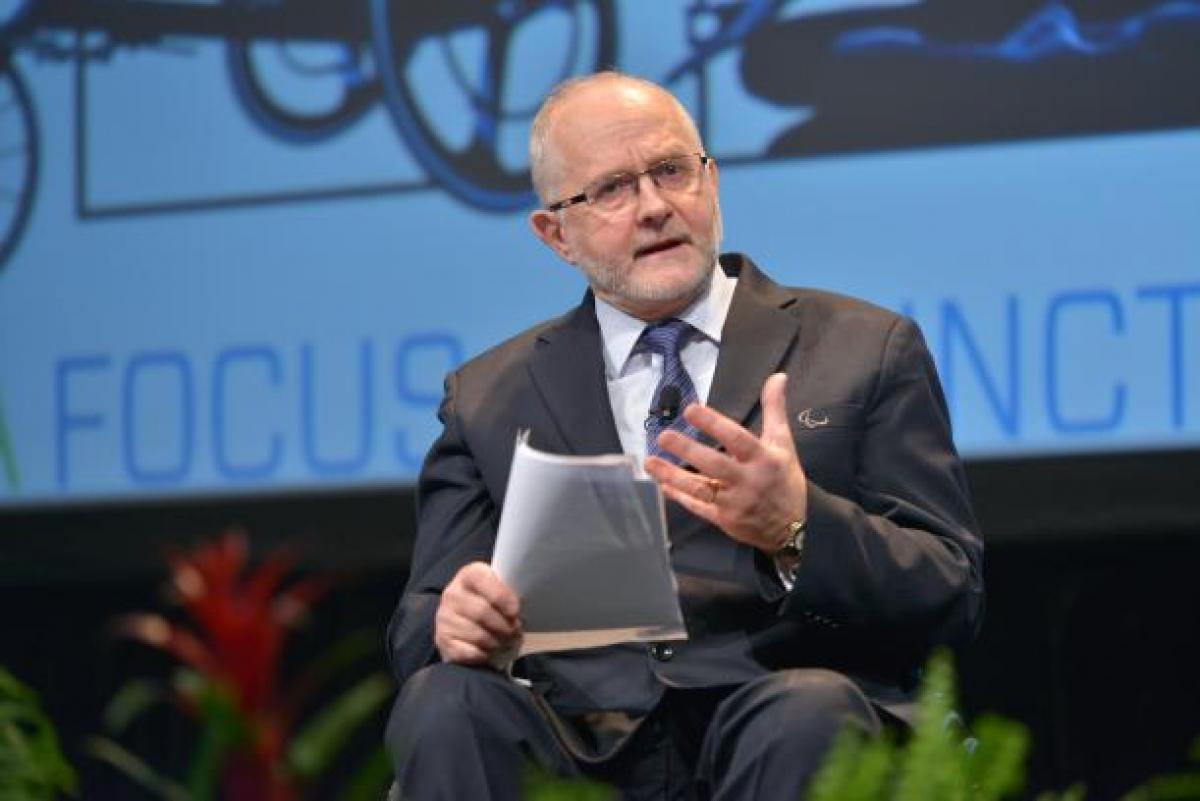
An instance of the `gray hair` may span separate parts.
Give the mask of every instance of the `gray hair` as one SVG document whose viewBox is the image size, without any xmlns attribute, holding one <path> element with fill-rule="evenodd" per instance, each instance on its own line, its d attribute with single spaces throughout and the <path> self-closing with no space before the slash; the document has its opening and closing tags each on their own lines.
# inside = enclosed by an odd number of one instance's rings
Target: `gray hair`
<svg viewBox="0 0 1200 801">
<path fill-rule="evenodd" d="M 587 75 L 569 78 L 556 85 L 546 97 L 534 118 L 531 126 L 529 145 L 529 160 L 533 185 L 542 203 L 551 202 L 550 148 L 549 139 L 554 114 L 558 107 L 579 91 L 595 84 L 606 83 L 618 83 L 631 84 L 650 91 L 668 99 L 686 123 L 698 146 L 703 150 L 703 144 L 697 127 L 689 112 L 671 92 L 650 80 L 609 69 Z"/>
</svg>

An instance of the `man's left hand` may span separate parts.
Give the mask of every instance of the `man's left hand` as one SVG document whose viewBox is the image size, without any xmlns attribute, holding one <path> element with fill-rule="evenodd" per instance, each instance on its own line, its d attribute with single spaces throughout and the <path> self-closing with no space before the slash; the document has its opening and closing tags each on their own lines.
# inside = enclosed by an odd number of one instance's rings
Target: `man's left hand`
<svg viewBox="0 0 1200 801">
<path fill-rule="evenodd" d="M 659 484 L 666 497 L 721 529 L 733 539 L 773 555 L 789 537 L 788 524 L 807 519 L 807 482 L 793 443 L 785 401 L 786 374 L 778 373 L 768 377 L 760 394 L 764 420 L 760 437 L 711 408 L 692 403 L 684 411 L 684 417 L 691 425 L 717 442 L 723 450 L 715 449 L 670 429 L 662 433 L 658 441 L 661 447 L 696 469 L 695 473 L 657 457 L 646 457 L 645 469 Z"/>
</svg>

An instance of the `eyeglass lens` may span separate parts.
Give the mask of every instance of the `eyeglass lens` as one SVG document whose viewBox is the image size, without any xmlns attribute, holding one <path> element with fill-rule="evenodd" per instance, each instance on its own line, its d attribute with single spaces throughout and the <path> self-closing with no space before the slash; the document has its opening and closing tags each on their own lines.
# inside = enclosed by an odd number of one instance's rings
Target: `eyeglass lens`
<svg viewBox="0 0 1200 801">
<path fill-rule="evenodd" d="M 699 172 L 701 158 L 697 153 L 663 160 L 638 174 L 622 174 L 611 176 L 602 180 L 584 193 L 592 204 L 606 210 L 613 210 L 630 202 L 637 193 L 641 175 L 647 175 L 659 189 L 670 191 L 681 191 L 689 189 Z"/>
</svg>

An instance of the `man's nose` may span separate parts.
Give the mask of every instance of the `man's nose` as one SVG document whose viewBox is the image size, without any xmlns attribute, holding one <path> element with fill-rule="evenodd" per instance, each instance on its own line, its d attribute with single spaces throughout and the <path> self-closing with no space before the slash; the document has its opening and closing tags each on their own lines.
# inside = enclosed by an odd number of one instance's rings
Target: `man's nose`
<svg viewBox="0 0 1200 801">
<path fill-rule="evenodd" d="M 638 221 L 647 224 L 660 224 L 671 214 L 671 207 L 661 189 L 649 175 L 641 175 L 638 181 L 636 198 Z"/>
</svg>

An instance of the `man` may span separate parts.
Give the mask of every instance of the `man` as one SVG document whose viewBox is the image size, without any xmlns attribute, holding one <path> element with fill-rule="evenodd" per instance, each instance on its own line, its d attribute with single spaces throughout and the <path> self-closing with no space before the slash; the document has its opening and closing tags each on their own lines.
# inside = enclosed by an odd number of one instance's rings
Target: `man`
<svg viewBox="0 0 1200 801">
<path fill-rule="evenodd" d="M 741 255 L 717 256 L 721 231 L 717 163 L 705 154 L 695 126 L 677 100 L 653 83 L 605 72 L 559 86 L 535 118 L 530 145 L 534 183 L 545 205 L 529 218 L 538 238 L 585 275 L 590 288 L 580 306 L 483 354 L 450 375 L 440 415 L 445 430 L 428 455 L 419 483 L 419 528 L 410 580 L 389 629 L 389 655 L 403 688 L 389 724 L 388 741 L 403 799 L 517 798 L 526 760 L 563 775 L 585 775 L 620 787 L 627 798 L 798 799 L 838 727 L 847 722 L 873 732 L 908 715 L 916 670 L 931 646 L 972 636 L 982 608 L 981 548 L 933 365 L 913 323 L 881 309 L 829 293 L 779 287 Z M 689 638 L 681 643 L 632 644 L 527 657 L 515 663 L 517 682 L 492 668 L 521 638 L 520 601 L 489 567 L 516 432 L 522 428 L 543 451 L 588 454 L 624 451 L 640 457 L 667 497 L 671 554 Z M 681 400 L 683 416 L 650 413 L 667 395 Z"/>
</svg>

